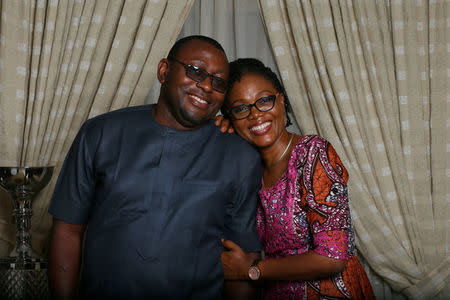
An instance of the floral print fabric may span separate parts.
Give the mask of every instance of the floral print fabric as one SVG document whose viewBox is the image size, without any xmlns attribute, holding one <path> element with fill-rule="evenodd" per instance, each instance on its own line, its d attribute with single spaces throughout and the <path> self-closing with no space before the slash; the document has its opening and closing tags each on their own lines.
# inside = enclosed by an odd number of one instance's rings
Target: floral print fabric
<svg viewBox="0 0 450 300">
<path fill-rule="evenodd" d="M 322 138 L 315 135 L 301 137 L 293 149 L 287 169 L 278 181 L 271 187 L 260 191 L 260 201 L 257 214 L 257 229 L 267 258 L 276 258 L 305 253 L 311 250 L 317 253 L 331 258 L 342 259 L 356 258 L 355 242 L 348 200 L 347 186 L 348 174 L 332 145 Z M 323 291 L 321 283 L 324 280 L 315 282 L 295 281 L 277 281 L 267 282 L 264 299 L 307 299 L 307 293 L 319 292 Z M 333 297 L 351 298 L 351 293 L 343 279 L 342 273 L 330 278 L 337 293 L 333 293 Z M 363 273 L 362 266 L 357 262 Z"/>
</svg>

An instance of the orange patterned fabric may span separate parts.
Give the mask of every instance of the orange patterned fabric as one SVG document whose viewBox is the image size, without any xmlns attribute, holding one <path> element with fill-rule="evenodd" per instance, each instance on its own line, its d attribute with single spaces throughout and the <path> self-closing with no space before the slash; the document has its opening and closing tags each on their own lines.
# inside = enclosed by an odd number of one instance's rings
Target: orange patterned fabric
<svg viewBox="0 0 450 300">
<path fill-rule="evenodd" d="M 375 299 L 370 282 L 362 266 L 356 256 L 354 256 L 349 259 L 345 268 L 342 274 L 343 281 L 345 285 L 350 298 L 351 299 Z M 320 292 L 314 286 L 309 283 L 307 285 L 307 299 L 348 299 L 348 297 L 341 292 L 336 286 L 334 282 L 329 278 L 320 281 Z"/>
<path fill-rule="evenodd" d="M 268 281 L 265 286 L 264 299 L 320 299 L 356 299 L 373 299 L 374 295 L 364 270 L 356 258 L 356 253 L 354 233 L 350 212 L 347 187 L 348 173 L 331 144 L 319 136 L 312 135 L 302 137 L 297 143 L 292 151 L 287 170 L 273 186 L 260 192 L 260 200 L 257 216 L 257 229 L 266 254 L 266 258 L 277 258 L 301 254 L 311 251 L 330 258 L 348 260 L 344 271 L 327 279 L 309 282 L 305 281 Z"/>
</svg>

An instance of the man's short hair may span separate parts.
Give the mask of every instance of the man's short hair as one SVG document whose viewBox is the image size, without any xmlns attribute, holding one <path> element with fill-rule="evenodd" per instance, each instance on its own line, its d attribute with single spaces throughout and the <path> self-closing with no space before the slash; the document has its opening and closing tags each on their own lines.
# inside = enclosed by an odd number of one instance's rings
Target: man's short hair
<svg viewBox="0 0 450 300">
<path fill-rule="evenodd" d="M 209 37 L 201 35 L 193 35 L 182 38 L 175 42 L 168 54 L 167 58 L 170 59 L 175 59 L 178 54 L 179 50 L 188 42 L 192 40 L 201 40 L 206 42 L 212 45 L 218 49 L 225 53 L 225 51 L 219 42 Z"/>
</svg>

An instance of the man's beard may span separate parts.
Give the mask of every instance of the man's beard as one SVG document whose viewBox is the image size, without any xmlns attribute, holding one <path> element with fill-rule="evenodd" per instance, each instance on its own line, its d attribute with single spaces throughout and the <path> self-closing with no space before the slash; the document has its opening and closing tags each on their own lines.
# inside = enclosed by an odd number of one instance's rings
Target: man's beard
<svg viewBox="0 0 450 300">
<path fill-rule="evenodd" d="M 214 114 L 210 113 L 206 115 L 200 116 L 191 111 L 189 111 L 181 107 L 179 110 L 179 112 L 182 118 L 181 119 L 183 120 L 178 120 L 183 126 L 188 127 L 197 127 L 202 125 L 208 121 L 213 115 Z"/>
</svg>

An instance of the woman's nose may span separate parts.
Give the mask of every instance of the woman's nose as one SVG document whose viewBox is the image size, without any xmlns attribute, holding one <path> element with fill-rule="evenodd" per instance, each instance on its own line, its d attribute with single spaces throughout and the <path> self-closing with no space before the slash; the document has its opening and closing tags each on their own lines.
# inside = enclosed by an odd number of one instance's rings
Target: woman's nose
<svg viewBox="0 0 450 300">
<path fill-rule="evenodd" d="M 248 117 L 250 119 L 255 119 L 259 117 L 262 113 L 262 112 L 257 109 L 254 105 L 249 108 L 250 109 L 250 113 Z"/>
</svg>

